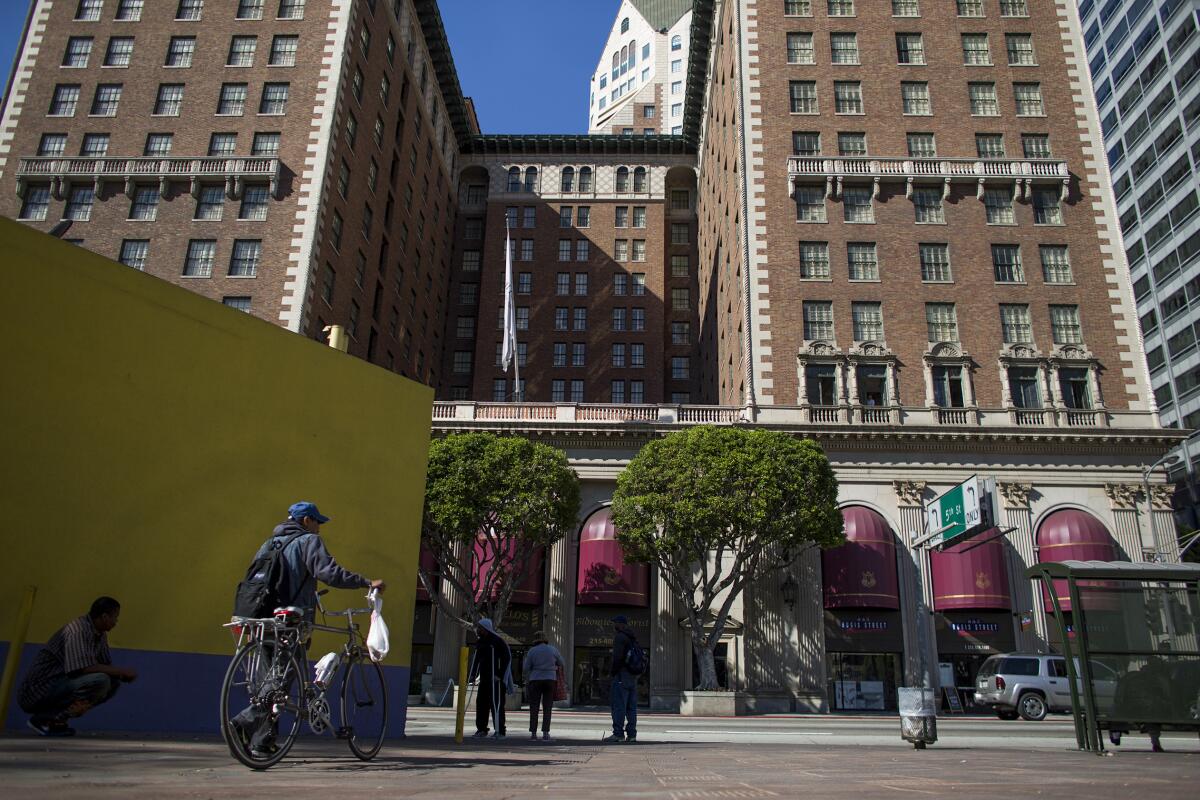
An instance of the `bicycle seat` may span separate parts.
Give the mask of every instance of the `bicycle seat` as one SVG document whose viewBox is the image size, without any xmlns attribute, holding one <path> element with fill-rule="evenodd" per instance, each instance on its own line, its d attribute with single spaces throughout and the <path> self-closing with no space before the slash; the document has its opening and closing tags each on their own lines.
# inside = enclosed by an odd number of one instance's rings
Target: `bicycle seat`
<svg viewBox="0 0 1200 800">
<path fill-rule="evenodd" d="M 294 624 L 300 622 L 304 616 L 304 608 L 293 606 L 286 606 L 288 607 L 276 608 L 273 612 L 273 616 L 285 624 Z"/>
</svg>

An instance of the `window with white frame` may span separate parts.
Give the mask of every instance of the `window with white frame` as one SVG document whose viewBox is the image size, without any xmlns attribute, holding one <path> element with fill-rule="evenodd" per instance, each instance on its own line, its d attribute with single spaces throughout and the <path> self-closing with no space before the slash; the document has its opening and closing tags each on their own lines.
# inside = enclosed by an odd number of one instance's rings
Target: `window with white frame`
<svg viewBox="0 0 1200 800">
<path fill-rule="evenodd" d="M 263 12 L 264 0 L 239 0 L 235 18 L 241 20 L 258 20 L 263 18 Z"/>
<path fill-rule="evenodd" d="M 229 277 L 256 277 L 262 253 L 262 241 L 257 239 L 240 239 L 234 240 L 229 268 Z"/>
<path fill-rule="evenodd" d="M 103 6 L 103 0 L 80 0 L 77 7 L 74 19 L 76 21 L 99 21 L 101 17 Z"/>
<path fill-rule="evenodd" d="M 170 39 L 164 65 L 168 67 L 183 68 L 188 68 L 192 66 L 193 58 L 195 52 L 196 40 L 193 36 L 175 36 Z M 132 40 L 130 40 L 130 49 L 132 49 Z"/>
<path fill-rule="evenodd" d="M 572 256 L 572 241 L 568 239 L 560 239 L 558 245 L 558 261 L 563 262 L 570 261 Z"/>
<path fill-rule="evenodd" d="M 157 206 L 160 197 L 157 186 L 135 186 L 134 194 L 129 213 L 129 220 L 150 221 L 156 220 Z"/>
<path fill-rule="evenodd" d="M 867 153 L 867 147 L 866 134 L 863 132 L 838 132 L 838 153 L 842 156 L 865 156 Z"/>
<path fill-rule="evenodd" d="M 829 16 L 854 16 L 855 12 L 854 0 L 827 0 L 827 12 Z"/>
<path fill-rule="evenodd" d="M 1006 344 L 1014 344 L 1019 343 L 1028 344 L 1033 342 L 1032 325 L 1028 305 L 1022 304 L 1001 304 L 999 308 L 1002 337 L 1002 341 Z"/>
<path fill-rule="evenodd" d="M 671 288 L 671 311 L 688 311 L 690 308 L 690 290 L 685 287 Z"/>
<path fill-rule="evenodd" d="M 1036 225 L 1063 225 L 1063 218 L 1060 197 L 1060 191 L 1056 189 L 1034 189 L 1033 198 L 1034 221 Z"/>
<path fill-rule="evenodd" d="M 636 239 L 631 241 L 632 247 L 632 261 L 637 262 L 644 262 L 646 259 L 646 241 L 642 239 Z"/>
<path fill-rule="evenodd" d="M 906 81 L 901 83 L 902 105 L 904 115 L 928 115 L 932 113 L 928 84 L 924 82 Z"/>
<path fill-rule="evenodd" d="M 961 17 L 984 17 L 983 0 L 956 0 L 956 5 L 957 15 Z"/>
<path fill-rule="evenodd" d="M 1083 340 L 1079 315 L 1078 306 L 1074 305 L 1050 305 L 1050 314 L 1053 344 L 1082 344 Z"/>
<path fill-rule="evenodd" d="M 566 398 L 566 392 L 565 388 L 566 384 L 565 380 L 561 379 L 553 379 L 551 385 L 551 402 L 565 402 Z"/>
<path fill-rule="evenodd" d="M 532 288 L 532 272 L 520 272 L 517 277 L 516 294 L 527 295 L 531 294 Z"/>
<path fill-rule="evenodd" d="M 920 17 L 919 0 L 892 0 L 892 12 L 893 16 L 904 17 Z"/>
<path fill-rule="evenodd" d="M 1022 134 L 1021 138 L 1023 154 L 1025 158 L 1052 158 L 1049 136 L 1048 134 Z"/>
<path fill-rule="evenodd" d="M 831 60 L 833 64 L 859 64 L 859 54 L 856 34 L 851 32 L 830 33 Z"/>
<path fill-rule="evenodd" d="M 805 340 L 834 340 L 834 328 L 832 303 L 827 301 L 804 301 L 802 305 L 803 319 L 803 336 Z"/>
<path fill-rule="evenodd" d="M 690 344 L 690 323 L 685 321 L 680 322 L 671 322 L 671 344 L 677 346 L 681 346 Z"/>
<path fill-rule="evenodd" d="M 223 296 L 222 301 L 223 305 L 247 313 L 251 312 L 252 297 L 248 296 Z"/>
<path fill-rule="evenodd" d="M 999 111 L 998 101 L 994 82 L 970 82 L 968 86 L 970 113 L 974 116 L 999 116 Z"/>
<path fill-rule="evenodd" d="M 919 248 L 919 258 L 921 270 L 921 278 L 923 282 L 952 282 L 952 274 L 948 247 L 947 243 L 920 243 Z"/>
<path fill-rule="evenodd" d="M 684 278 L 689 276 L 689 259 L 687 255 L 671 255 L 671 277 L 676 278 Z"/>
<path fill-rule="evenodd" d="M 90 112 L 91 116 L 111 117 L 117 114 L 123 88 L 122 84 L 99 84 L 96 88 Z"/>
<path fill-rule="evenodd" d="M 278 115 L 285 115 L 289 93 L 289 83 L 266 83 L 263 87 L 259 110 L 259 114 Z"/>
<path fill-rule="evenodd" d="M 813 40 L 813 34 L 809 32 L 790 32 L 786 34 L 787 54 L 787 63 L 792 64 L 815 64 L 815 59 Z"/>
<path fill-rule="evenodd" d="M 80 94 L 80 84 L 58 84 L 55 88 L 48 112 L 48 116 L 74 116 Z"/>
<path fill-rule="evenodd" d="M 821 185 L 811 185 L 807 184 L 796 186 L 794 191 L 797 211 L 797 220 L 801 222 L 812 222 L 817 223 L 826 222 L 825 187 Z"/>
<path fill-rule="evenodd" d="M 588 293 L 588 288 L 589 282 L 588 277 L 588 273 L 576 273 L 574 283 L 574 294 L 577 296 L 586 296 Z"/>
<path fill-rule="evenodd" d="M 644 382 L 641 380 L 632 380 L 630 383 L 630 403 L 636 405 L 645 403 L 644 392 Z"/>
<path fill-rule="evenodd" d="M 221 86 L 218 103 L 217 114 L 221 115 L 240 116 L 244 114 L 247 91 L 247 84 L 241 83 L 226 83 Z"/>
<path fill-rule="evenodd" d="M 68 136 L 64 133 L 45 133 L 41 135 L 37 151 L 37 156 L 42 157 L 51 157 L 64 155 Z"/>
<path fill-rule="evenodd" d="M 942 188 L 915 188 L 912 193 L 912 198 L 915 211 L 915 222 L 925 224 L 941 224 L 945 222 L 942 192 Z"/>
<path fill-rule="evenodd" d="M 1032 66 L 1037 64 L 1033 44 L 1032 35 L 1025 33 L 1010 33 L 1005 35 L 1007 55 L 1009 65 L 1018 66 Z"/>
<path fill-rule="evenodd" d="M 625 381 L 617 379 L 610 382 L 610 402 L 614 404 L 623 404 L 625 401 Z"/>
<path fill-rule="evenodd" d="M 811 0 L 784 0 L 784 14 L 787 16 L 812 16 L 812 4 Z"/>
<path fill-rule="evenodd" d="M 303 17 L 305 5 L 305 0 L 280 0 L 279 4 L 277 17 L 280 19 L 299 19 Z"/>
<path fill-rule="evenodd" d="M 882 308 L 880 302 L 852 302 L 851 306 L 852 316 L 853 339 L 860 342 L 867 341 L 880 341 L 884 339 Z"/>
<path fill-rule="evenodd" d="M 571 347 L 571 367 L 582 367 L 586 365 L 586 344 L 581 342 L 574 342 Z"/>
<path fill-rule="evenodd" d="M 631 308 L 630 320 L 631 331 L 640 332 L 645 330 L 645 308 Z"/>
<path fill-rule="evenodd" d="M 846 187 L 842 193 L 844 221 L 850 223 L 874 223 L 874 218 L 872 200 L 872 189 L 865 187 Z"/>
<path fill-rule="evenodd" d="M 848 242 L 847 247 L 847 256 L 849 276 L 850 280 L 865 281 L 879 281 L 879 272 L 876 243 L 872 242 Z"/>
<path fill-rule="evenodd" d="M 799 242 L 799 255 L 800 277 L 806 279 L 827 279 L 831 277 L 827 242 Z"/>
<path fill-rule="evenodd" d="M 585 399 L 584 392 L 584 381 L 581 379 L 572 379 L 570 382 L 570 402 L 575 403 L 583 403 Z"/>
<path fill-rule="evenodd" d="M 118 0 L 117 8 L 115 18 L 118 21 L 140 21 L 144 4 L 144 0 Z"/>
<path fill-rule="evenodd" d="M 183 275 L 187 277 L 211 277 L 213 265 L 215 259 L 216 245 L 216 240 L 189 240 L 185 261 Z"/>
<path fill-rule="evenodd" d="M 534 240 L 530 239 L 522 239 L 520 246 L 520 261 L 532 261 L 534 257 Z"/>
<path fill-rule="evenodd" d="M 942 342 L 958 342 L 958 333 L 956 311 L 953 303 L 925 303 L 928 340 L 933 343 Z"/>
<path fill-rule="evenodd" d="M 119 263 L 144 272 L 148 261 L 149 240 L 141 239 L 136 240 L 124 239 L 122 243 L 118 259 Z"/>
<path fill-rule="evenodd" d="M 819 156 L 821 152 L 819 132 L 793 131 L 792 138 L 793 155 L 802 156 Z"/>
<path fill-rule="evenodd" d="M 1013 83 L 1013 89 L 1017 116 L 1044 116 L 1043 98 L 1040 83 Z"/>
<path fill-rule="evenodd" d="M 71 68 L 87 68 L 93 44 L 93 37 L 73 37 L 69 37 L 61 66 Z"/>
<path fill-rule="evenodd" d="M 1005 158 L 1005 149 L 1002 134 L 978 133 L 975 136 L 976 147 L 978 157 L 984 159 L 1001 159 Z"/>
<path fill-rule="evenodd" d="M 90 186 L 72 186 L 69 192 L 63 215 L 64 219 L 76 221 L 89 221 L 94 202 L 94 187 Z"/>
<path fill-rule="evenodd" d="M 80 155 L 86 157 L 103 157 L 107 155 L 111 136 L 107 133 L 89 133 L 85 134 L 81 146 Z"/>
<path fill-rule="evenodd" d="M 587 307 L 576 307 L 572 309 L 572 329 L 575 331 L 583 331 L 587 329 Z"/>
<path fill-rule="evenodd" d="M 1010 187 L 986 189 L 983 197 L 986 213 L 986 220 L 988 224 L 1001 225 L 1010 225 L 1015 224 L 1015 217 L 1013 203 L 1013 193 Z"/>
<path fill-rule="evenodd" d="M 177 9 L 175 20 L 188 20 L 193 21 L 200 20 L 202 16 L 203 0 L 180 0 Z"/>
<path fill-rule="evenodd" d="M 626 328 L 626 309 L 622 308 L 615 308 L 612 310 L 611 329 L 615 332 L 623 332 Z"/>
<path fill-rule="evenodd" d="M 907 152 L 910 157 L 921 158 L 930 158 L 936 156 L 936 148 L 935 135 L 932 133 L 920 133 L 906 133 Z"/>
<path fill-rule="evenodd" d="M 960 36 L 963 56 L 963 64 L 968 65 L 991 65 L 991 61 L 988 35 L 984 33 L 965 33 Z"/>
<path fill-rule="evenodd" d="M 796 114 L 819 114 L 818 99 L 815 81 L 789 81 L 790 112 Z"/>
<path fill-rule="evenodd" d="M 1047 284 L 1069 284 L 1074 283 L 1068 248 L 1066 245 L 1040 245 L 1039 248 L 1044 280 Z"/>
<path fill-rule="evenodd" d="M 1000 15 L 1003 17 L 1028 17 L 1027 0 L 1000 0 Z"/>
<path fill-rule="evenodd" d="M 292 35 L 277 35 L 273 37 L 268 64 L 272 66 L 295 66 L 298 49 L 298 36 Z"/>
<path fill-rule="evenodd" d="M 631 294 L 634 296 L 644 296 L 646 292 L 646 273 L 632 273 L 632 285 Z"/>
<path fill-rule="evenodd" d="M 576 240 L 576 262 L 588 262 L 590 255 L 590 245 L 589 240 L 585 239 Z"/>
<path fill-rule="evenodd" d="M 220 185 L 201 185 L 199 192 L 194 216 L 194 220 L 221 220 L 223 214 L 224 196 L 224 187 Z"/>
<path fill-rule="evenodd" d="M 923 39 L 921 33 L 897 33 L 896 37 L 897 59 L 899 64 L 912 65 L 922 65 L 926 63 Z"/>
<path fill-rule="evenodd" d="M 861 85 L 860 81 L 834 81 L 835 113 L 842 114 L 860 114 L 864 113 Z"/>
<path fill-rule="evenodd" d="M 264 185 L 249 185 L 244 188 L 238 218 L 242 220 L 265 220 L 267 216 L 269 195 L 268 187 Z"/>
<path fill-rule="evenodd" d="M 49 186 L 33 184 L 26 187 L 21 209 L 18 218 L 22 220 L 41 221 L 47 218 L 51 194 Z"/>
</svg>

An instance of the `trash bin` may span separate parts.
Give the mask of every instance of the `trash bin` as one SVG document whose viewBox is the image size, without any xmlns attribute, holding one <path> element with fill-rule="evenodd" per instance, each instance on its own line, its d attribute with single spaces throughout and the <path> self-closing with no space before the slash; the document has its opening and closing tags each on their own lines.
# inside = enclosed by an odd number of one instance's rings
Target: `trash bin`
<svg viewBox="0 0 1200 800">
<path fill-rule="evenodd" d="M 901 719 L 901 736 L 906 741 L 912 742 L 915 749 L 924 749 L 927 744 L 937 742 L 936 712 L 935 693 L 931 688 L 904 687 L 898 689 L 898 706 Z"/>
</svg>

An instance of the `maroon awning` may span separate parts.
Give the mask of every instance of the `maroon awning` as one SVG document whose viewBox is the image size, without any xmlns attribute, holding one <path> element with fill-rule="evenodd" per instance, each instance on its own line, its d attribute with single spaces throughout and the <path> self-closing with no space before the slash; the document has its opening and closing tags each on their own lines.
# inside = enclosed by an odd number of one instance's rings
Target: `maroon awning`
<svg viewBox="0 0 1200 800">
<path fill-rule="evenodd" d="M 529 605 L 541 605 L 543 593 L 543 583 L 544 547 L 536 547 L 530 557 L 530 563 L 524 579 L 515 588 L 510 598 L 511 603 Z M 477 600 L 481 597 L 489 575 L 496 565 L 492 556 L 491 548 L 485 541 L 485 534 L 481 533 L 477 538 L 474 551 L 477 562 L 482 560 L 488 562 L 481 565 L 476 575 L 475 590 Z M 507 537 L 499 559 L 505 568 L 511 568 L 511 562 L 517 549 L 517 541 L 515 537 Z"/>
<path fill-rule="evenodd" d="M 931 554 L 934 596 L 934 608 L 938 611 L 961 610 L 1012 610 L 1005 554 L 1002 543 L 997 539 L 971 548 L 971 542 L 965 542 Z M 980 535 L 986 537 L 995 533 L 986 532 Z"/>
<path fill-rule="evenodd" d="M 616 530 L 611 521 L 609 508 L 605 507 L 592 514 L 586 522 L 580 535 L 577 599 L 578 605 L 623 605 L 645 607 L 649 606 L 649 567 L 645 564 L 625 564 L 622 549 L 616 539 Z"/>
<path fill-rule="evenodd" d="M 435 555 L 422 543 L 419 554 L 419 563 L 429 574 L 433 575 L 436 571 L 437 566 Z M 424 585 L 421 581 L 419 575 L 417 577 L 417 602 L 430 602 L 431 598 Z M 434 581 L 436 585 L 436 577 Z"/>
<path fill-rule="evenodd" d="M 896 563 L 895 535 L 886 522 L 877 512 L 861 506 L 848 506 L 842 509 L 847 544 L 822 552 L 824 603 L 826 609 L 850 607 L 900 609 Z"/>
<path fill-rule="evenodd" d="M 1037 534 L 1038 562 L 1059 562 L 1071 560 L 1108 562 L 1117 560 L 1113 539 L 1106 527 L 1095 517 L 1083 511 L 1074 509 L 1064 509 L 1051 514 L 1042 522 Z M 1055 593 L 1063 610 L 1072 611 L 1068 588 L 1068 583 L 1065 579 L 1053 581 Z M 1115 596 L 1110 598 L 1097 594 L 1092 596 L 1095 602 L 1086 603 L 1085 608 L 1111 608 L 1118 602 Z M 1047 586 L 1042 587 L 1045 611 L 1053 612 L 1053 603 Z M 1102 581 L 1090 582 L 1078 581 L 1081 590 L 1092 586 L 1099 588 L 1116 585 Z"/>
</svg>

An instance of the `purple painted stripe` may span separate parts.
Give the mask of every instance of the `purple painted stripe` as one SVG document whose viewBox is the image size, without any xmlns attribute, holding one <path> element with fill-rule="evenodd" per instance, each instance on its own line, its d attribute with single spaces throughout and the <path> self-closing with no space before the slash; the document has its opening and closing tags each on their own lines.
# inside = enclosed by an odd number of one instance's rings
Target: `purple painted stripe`
<svg viewBox="0 0 1200 800">
<path fill-rule="evenodd" d="M 137 681 L 122 686 L 116 697 L 73 723 L 79 729 L 117 731 L 218 733 L 220 690 L 231 655 L 215 655 L 123 649 L 112 649 L 114 664 L 135 668 L 139 676 Z M 384 675 L 388 690 L 389 710 L 388 736 L 404 736 L 409 676 L 409 667 L 384 666 Z M 20 670 L 6 722 L 9 731 L 24 729 L 27 716 L 17 705 L 17 688 L 40 648 L 41 644 L 27 644 L 22 654 Z M 6 657 L 9 643 L 0 641 L 0 660 Z"/>
</svg>

